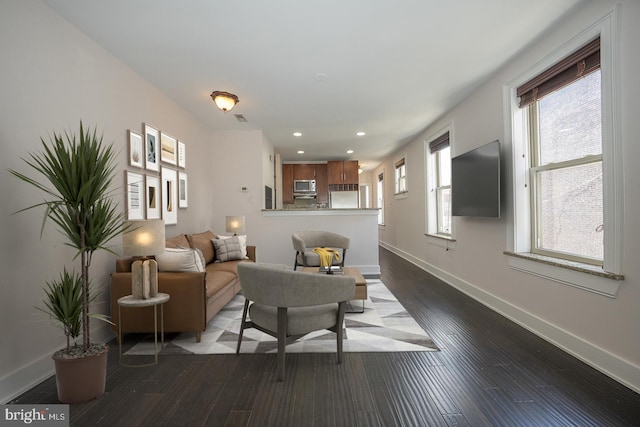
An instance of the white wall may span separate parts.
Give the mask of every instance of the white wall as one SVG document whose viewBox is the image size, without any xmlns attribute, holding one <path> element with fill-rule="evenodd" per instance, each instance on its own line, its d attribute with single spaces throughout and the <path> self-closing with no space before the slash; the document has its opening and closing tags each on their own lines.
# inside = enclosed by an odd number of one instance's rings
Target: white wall
<svg viewBox="0 0 640 427">
<path fill-rule="evenodd" d="M 72 256 L 53 227 L 47 227 L 41 240 L 40 234 L 42 210 L 11 215 L 20 209 L 43 200 L 41 195 L 7 173 L 8 168 L 28 172 L 20 158 L 40 148 L 40 136 L 46 138 L 53 131 L 77 130 L 80 119 L 104 133 L 104 142 L 112 142 L 119 151 L 119 170 L 126 169 L 126 130 L 130 129 L 141 132 L 143 122 L 148 122 L 183 140 L 187 145 L 187 172 L 189 176 L 189 208 L 178 210 L 178 226 L 167 226 L 167 234 L 211 228 L 210 207 L 214 198 L 209 185 L 215 173 L 209 166 L 211 132 L 178 107 L 166 96 L 58 16 L 39 1 L 3 0 L 0 4 L 0 56 L 2 60 L 0 88 L 3 98 L 0 109 L 0 187 L 3 201 L 0 205 L 0 238 L 2 242 L 0 264 L 3 279 L 0 285 L 0 317 L 4 330 L 0 352 L 0 402 L 4 402 L 21 391 L 52 373 L 51 353 L 64 346 L 64 336 L 60 330 L 50 325 L 48 319 L 33 308 L 41 302 L 43 283 L 58 274 L 64 264 L 73 268 Z M 93 279 L 104 289 L 114 265 L 114 256 L 101 254 L 95 256 L 91 270 Z M 98 322 L 93 322 L 95 341 L 111 337 L 110 331 Z M 118 187 L 124 184 L 124 172 L 118 172 Z M 122 189 L 118 188 L 120 204 L 125 205 Z M 108 307 L 104 303 L 98 310 L 107 313 Z"/>
<path fill-rule="evenodd" d="M 448 124 L 453 123 L 452 155 L 456 155 L 497 139 L 506 142 L 502 100 L 503 86 L 584 30 L 614 8 L 614 1 L 596 1 L 588 4 L 512 61 L 476 92 L 432 125 L 407 145 L 389 157 L 380 167 L 386 170 L 386 199 L 385 226 L 380 228 L 381 244 L 452 284 L 631 387 L 640 391 L 640 311 L 640 264 L 637 257 L 640 252 L 640 195 L 636 188 L 640 180 L 639 169 L 635 164 L 640 157 L 640 124 L 637 100 L 640 95 L 640 84 L 637 79 L 637 71 L 640 67 L 639 31 L 640 5 L 636 0 L 620 1 L 619 28 L 619 120 L 622 127 L 622 150 L 624 157 L 624 199 L 623 272 L 626 279 L 621 285 L 617 298 L 613 299 L 510 269 L 503 251 L 507 248 L 511 195 L 511 189 L 504 190 L 502 205 L 504 216 L 499 219 L 454 218 L 455 250 L 446 251 L 424 235 L 425 199 L 424 140 Z M 393 199 L 393 159 L 402 152 L 407 152 L 407 165 L 409 188 L 408 198 L 399 200 Z M 510 173 L 510 146 L 503 149 L 505 175 Z"/>
</svg>

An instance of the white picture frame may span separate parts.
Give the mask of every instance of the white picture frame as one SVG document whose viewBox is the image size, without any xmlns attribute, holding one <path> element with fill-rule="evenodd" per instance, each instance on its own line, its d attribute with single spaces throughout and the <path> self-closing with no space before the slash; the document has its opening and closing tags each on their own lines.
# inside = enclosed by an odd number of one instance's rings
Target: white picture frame
<svg viewBox="0 0 640 427">
<path fill-rule="evenodd" d="M 146 175 L 145 177 L 146 187 L 145 191 L 146 209 L 146 219 L 161 219 L 161 206 L 162 200 L 160 183 L 160 179 L 158 176 Z"/>
<path fill-rule="evenodd" d="M 187 167 L 186 166 L 186 146 L 184 142 L 180 141 L 178 141 L 178 145 L 177 156 L 178 167 L 183 168 Z"/>
<path fill-rule="evenodd" d="M 160 163 L 159 152 L 159 131 L 151 125 L 144 123 L 143 126 L 143 133 L 145 144 L 145 169 L 158 172 Z"/>
<path fill-rule="evenodd" d="M 161 131 L 160 136 L 161 161 L 168 164 L 173 165 L 177 165 L 177 140 L 173 137 Z"/>
<path fill-rule="evenodd" d="M 188 175 L 184 172 L 178 172 L 178 208 L 188 208 Z"/>
<path fill-rule="evenodd" d="M 145 198 L 144 194 L 145 190 L 142 174 L 129 171 L 125 171 L 126 193 L 126 214 L 127 220 L 137 220 L 144 219 L 144 202 Z"/>
<path fill-rule="evenodd" d="M 177 176 L 176 170 L 162 166 L 161 171 L 161 179 L 162 189 L 161 194 L 162 200 L 162 217 L 166 225 L 177 224 L 178 193 Z"/>
<path fill-rule="evenodd" d="M 128 141 L 129 165 L 133 167 L 140 168 L 144 168 L 144 154 L 145 152 L 144 147 L 143 140 L 141 135 L 129 129 L 128 132 Z"/>
</svg>

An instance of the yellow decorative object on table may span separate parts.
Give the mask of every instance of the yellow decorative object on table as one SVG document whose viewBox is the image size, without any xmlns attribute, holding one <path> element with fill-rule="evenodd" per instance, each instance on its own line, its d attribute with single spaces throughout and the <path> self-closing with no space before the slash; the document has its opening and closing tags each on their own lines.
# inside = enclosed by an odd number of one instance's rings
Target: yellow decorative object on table
<svg viewBox="0 0 640 427">
<path fill-rule="evenodd" d="M 330 248 L 321 247 L 317 247 L 312 250 L 319 255 L 320 259 L 320 263 L 321 267 L 330 267 L 333 263 L 334 256 L 336 260 L 339 261 L 341 256 L 337 250 Z"/>
</svg>

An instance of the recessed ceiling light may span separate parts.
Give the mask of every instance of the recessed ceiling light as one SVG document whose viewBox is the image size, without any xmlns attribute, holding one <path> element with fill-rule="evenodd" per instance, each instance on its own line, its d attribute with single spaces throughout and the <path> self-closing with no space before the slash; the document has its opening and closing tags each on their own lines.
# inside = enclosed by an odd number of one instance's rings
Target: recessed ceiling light
<svg viewBox="0 0 640 427">
<path fill-rule="evenodd" d="M 366 133 L 362 131 L 360 131 L 355 134 L 358 136 L 362 136 L 366 135 Z"/>
<path fill-rule="evenodd" d="M 302 133 L 300 132 L 295 132 L 294 131 L 293 136 L 298 137 L 302 136 Z"/>
<path fill-rule="evenodd" d="M 351 149 L 350 149 L 346 151 L 347 154 L 351 154 L 355 151 Z"/>
<path fill-rule="evenodd" d="M 297 153 L 300 154 L 304 154 L 304 150 L 298 150 Z"/>
</svg>

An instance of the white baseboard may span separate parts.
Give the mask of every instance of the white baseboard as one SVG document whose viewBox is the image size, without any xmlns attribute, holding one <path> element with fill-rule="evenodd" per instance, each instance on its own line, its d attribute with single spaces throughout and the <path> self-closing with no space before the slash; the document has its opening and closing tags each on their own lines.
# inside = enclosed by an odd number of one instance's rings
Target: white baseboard
<svg viewBox="0 0 640 427">
<path fill-rule="evenodd" d="M 446 272 L 431 264 L 393 246 L 380 242 L 380 246 L 392 252 L 464 293 L 479 302 L 570 354 L 635 391 L 640 393 L 640 367 L 609 352 L 551 323 L 481 289 L 468 282 Z"/>
<path fill-rule="evenodd" d="M 52 358 L 52 353 L 48 353 L 36 359 L 32 362 L 0 378 L 0 401 L 4 404 L 10 401 L 45 380 L 54 375 L 54 364 Z M 91 332 L 92 341 L 99 342 L 107 342 L 113 339 L 115 336 L 108 325 L 102 325 Z"/>
</svg>

